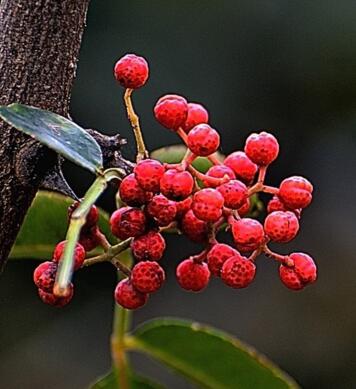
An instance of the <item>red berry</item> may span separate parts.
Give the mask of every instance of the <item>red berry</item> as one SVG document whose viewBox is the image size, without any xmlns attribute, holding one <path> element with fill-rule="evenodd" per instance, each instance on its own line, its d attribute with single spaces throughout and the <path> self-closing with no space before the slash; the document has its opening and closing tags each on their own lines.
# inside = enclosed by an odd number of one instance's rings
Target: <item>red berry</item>
<svg viewBox="0 0 356 389">
<path fill-rule="evenodd" d="M 221 272 L 221 278 L 224 283 L 229 286 L 235 288 L 245 288 L 254 280 L 256 272 L 256 267 L 254 263 L 246 258 L 238 254 L 230 258 L 223 264 Z"/>
<path fill-rule="evenodd" d="M 260 222 L 256 220 L 248 218 L 245 218 L 238 220 L 232 224 L 232 232 L 234 240 L 237 246 L 238 250 L 245 252 L 254 250 L 258 248 L 264 241 L 264 231 L 263 227 Z"/>
<path fill-rule="evenodd" d="M 281 265 L 279 269 L 280 278 L 284 285 L 291 289 L 295 290 L 299 290 L 312 283 L 316 281 L 317 277 L 317 268 L 312 258 L 308 255 L 304 253 L 293 253 L 288 256 L 294 262 L 294 266 Z"/>
<path fill-rule="evenodd" d="M 298 219 L 294 213 L 289 211 L 276 211 L 269 214 L 266 218 L 264 224 L 264 229 L 266 234 L 272 241 L 276 242 L 285 243 L 290 241 L 297 235 L 299 228 L 299 224 Z"/>
<path fill-rule="evenodd" d="M 178 171 L 174 169 L 168 169 L 163 175 L 160 182 L 160 189 L 163 195 L 173 200 L 182 200 L 189 196 L 192 192 L 194 184 L 194 180 L 192 176 L 189 172 L 185 171 Z"/>
<path fill-rule="evenodd" d="M 84 227 L 82 228 L 88 228 L 93 226 L 96 225 L 99 219 L 99 213 L 98 208 L 94 205 L 93 205 L 90 210 L 86 217 L 86 222 Z M 80 201 L 75 201 L 68 209 L 68 218 L 71 218 L 72 215 L 75 210 L 79 207 L 80 203 Z"/>
<path fill-rule="evenodd" d="M 284 179 L 280 185 L 278 194 L 283 203 L 289 208 L 294 209 L 303 208 L 307 207 L 310 203 L 312 199 L 313 186 L 308 180 L 302 177 L 298 176 L 294 176 Z"/>
<path fill-rule="evenodd" d="M 276 159 L 278 155 L 279 151 L 279 145 L 277 139 L 271 134 L 264 131 L 258 134 L 254 132 L 248 137 L 246 141 L 244 150 L 247 156 L 255 163 L 262 166 L 268 165 Z"/>
<path fill-rule="evenodd" d="M 77 243 L 75 248 L 74 255 L 74 270 L 78 270 L 82 265 L 84 261 L 86 256 L 86 252 L 83 246 L 79 243 Z M 60 261 L 64 251 L 67 241 L 62 241 L 56 245 L 53 255 L 53 261 L 58 262 Z"/>
<path fill-rule="evenodd" d="M 196 217 L 204 221 L 210 222 L 214 222 L 218 220 L 221 216 L 224 203 L 224 198 L 218 190 L 210 188 L 205 188 L 195 193 L 193 197 L 192 209 Z"/>
<path fill-rule="evenodd" d="M 301 209 L 290 209 L 281 201 L 277 195 L 274 195 L 272 199 L 268 202 L 267 207 L 267 212 L 268 214 L 273 212 L 276 211 L 290 211 L 294 213 L 299 220 L 301 216 Z"/>
<path fill-rule="evenodd" d="M 214 276 L 220 276 L 221 269 L 226 260 L 233 256 L 237 255 L 239 253 L 230 246 L 222 243 L 219 243 L 214 245 L 207 255 L 207 262 L 209 269 Z"/>
<path fill-rule="evenodd" d="M 125 177 L 122 181 L 119 187 L 119 191 L 120 199 L 125 203 L 130 206 L 140 206 L 148 202 L 152 197 L 152 193 L 144 190 L 139 184 L 133 173 Z"/>
<path fill-rule="evenodd" d="M 184 200 L 180 201 L 176 201 L 176 211 L 177 209 L 176 218 L 178 219 L 184 216 L 184 214 L 188 212 L 190 210 L 192 202 L 192 197 L 188 197 Z"/>
<path fill-rule="evenodd" d="M 71 283 L 69 286 L 69 294 L 66 296 L 55 296 L 53 293 L 49 293 L 41 289 L 38 289 L 38 293 L 40 298 L 44 303 L 57 307 L 62 307 L 68 304 L 71 300 L 73 296 L 74 290 L 73 286 Z"/>
<path fill-rule="evenodd" d="M 187 133 L 194 127 L 199 124 L 206 123 L 208 123 L 209 117 L 208 111 L 200 104 L 196 103 L 188 103 L 188 112 L 187 117 L 185 122 L 182 126 L 183 130 Z"/>
<path fill-rule="evenodd" d="M 135 167 L 134 170 L 135 177 L 142 189 L 146 191 L 153 192 L 159 192 L 160 186 L 160 180 L 163 175 L 165 171 L 163 165 L 159 161 L 150 159 L 140 161 Z"/>
<path fill-rule="evenodd" d="M 153 231 L 149 231 L 147 234 L 137 237 L 132 241 L 131 246 L 132 251 L 135 258 L 139 261 L 157 261 L 161 259 L 165 250 L 166 246 L 165 241 L 163 237 L 160 233 Z"/>
<path fill-rule="evenodd" d="M 163 126 L 169 129 L 176 130 L 183 126 L 186 120 L 188 113 L 188 104 L 186 99 L 181 96 L 171 94 L 173 95 L 166 95 L 160 98 L 157 102 L 154 108 L 154 114 L 157 121 Z"/>
<path fill-rule="evenodd" d="M 114 294 L 115 299 L 116 303 L 127 309 L 136 309 L 142 307 L 146 303 L 148 298 L 148 294 L 140 292 L 135 288 L 130 280 L 127 278 L 120 281 L 117 285 Z"/>
<path fill-rule="evenodd" d="M 176 203 L 173 201 L 168 199 L 164 196 L 160 194 L 161 195 L 155 195 L 152 199 L 148 204 L 146 209 L 149 215 L 155 219 L 160 226 L 166 226 L 170 224 L 175 218 L 177 211 Z"/>
<path fill-rule="evenodd" d="M 235 174 L 232 169 L 226 166 L 222 165 L 213 165 L 205 174 L 206 176 L 216 178 L 223 178 L 227 175 L 231 180 L 235 179 Z M 203 183 L 205 187 L 217 187 L 218 185 L 219 184 L 215 184 L 208 180 L 203 180 Z"/>
<path fill-rule="evenodd" d="M 186 259 L 179 264 L 177 268 L 176 273 L 177 280 L 180 286 L 184 289 L 197 292 L 205 288 L 208 284 L 210 277 L 210 272 L 208 267 L 206 263 L 195 262 L 194 260 L 190 259 Z"/>
<path fill-rule="evenodd" d="M 187 145 L 190 150 L 196 155 L 201 156 L 206 156 L 210 155 L 215 152 L 218 148 L 220 144 L 220 137 L 217 131 L 211 127 L 207 124 L 197 124 L 188 134 L 187 141 Z"/>
<path fill-rule="evenodd" d="M 131 281 L 133 286 L 139 291 L 143 293 L 152 293 L 157 291 L 162 285 L 165 280 L 165 273 L 161 266 L 156 262 L 144 261 L 140 262 L 133 267 L 131 274 Z"/>
<path fill-rule="evenodd" d="M 224 199 L 224 203 L 225 207 L 233 209 L 238 209 L 243 206 L 247 199 L 248 193 L 247 188 L 245 184 L 238 180 L 230 180 L 230 181 L 218 187 L 217 190 L 223 195 Z"/>
<path fill-rule="evenodd" d="M 248 196 L 246 200 L 241 207 L 237 210 L 240 217 L 244 217 L 245 216 L 249 213 L 251 204 L 250 202 L 250 198 Z"/>
<path fill-rule="evenodd" d="M 83 227 L 81 231 L 80 236 L 79 243 L 82 245 L 86 252 L 88 252 L 92 250 L 97 247 L 100 243 L 100 239 L 99 235 L 100 231 L 97 225 L 94 226 L 89 228 Z"/>
<path fill-rule="evenodd" d="M 36 286 L 40 289 L 46 292 L 52 292 L 55 281 L 55 279 L 57 271 L 57 263 L 48 261 L 41 263 L 34 271 L 33 275 L 33 279 Z"/>
<path fill-rule="evenodd" d="M 113 234 L 117 237 L 122 240 L 132 237 L 136 237 L 143 234 L 146 229 L 146 217 L 144 213 L 141 209 L 128 207 L 124 207 L 115 211 L 111 216 L 110 220 L 111 230 Z"/>
<path fill-rule="evenodd" d="M 116 79 L 123 87 L 132 89 L 136 89 L 142 87 L 146 82 L 148 78 L 149 74 L 149 70 L 147 61 L 142 57 L 138 56 L 134 54 L 127 54 L 116 62 L 114 69 L 114 74 Z"/>
<path fill-rule="evenodd" d="M 188 238 L 194 242 L 201 243 L 205 242 L 207 240 L 208 228 L 208 224 L 204 221 L 197 218 L 194 214 L 192 210 L 189 210 L 183 217 L 181 223 L 181 230 Z"/>
<path fill-rule="evenodd" d="M 223 163 L 228 167 L 232 169 L 236 176 L 236 178 L 242 181 L 246 184 L 250 184 L 253 180 L 255 176 L 258 169 L 258 166 L 253 162 L 250 159 L 243 151 L 237 151 L 232 153 L 226 157 Z"/>
</svg>

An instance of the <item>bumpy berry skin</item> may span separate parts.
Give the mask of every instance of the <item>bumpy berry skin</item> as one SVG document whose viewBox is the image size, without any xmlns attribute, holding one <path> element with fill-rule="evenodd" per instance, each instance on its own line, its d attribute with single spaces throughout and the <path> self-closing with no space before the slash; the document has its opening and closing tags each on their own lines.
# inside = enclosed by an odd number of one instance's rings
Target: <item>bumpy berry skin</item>
<svg viewBox="0 0 356 389">
<path fill-rule="evenodd" d="M 127 54 L 116 62 L 114 69 L 114 75 L 117 81 L 125 88 L 136 89 L 142 87 L 146 82 L 148 78 L 149 74 L 149 69 L 147 61 L 142 57 L 138 56 L 134 54 Z"/>
<path fill-rule="evenodd" d="M 81 230 L 79 242 L 82 245 L 86 252 L 88 252 L 92 250 L 97 247 L 100 243 L 100 239 L 99 235 L 100 231 L 97 225 L 95 225 L 87 229 L 85 226 Z"/>
<path fill-rule="evenodd" d="M 144 261 L 140 262 L 133 267 L 131 274 L 131 281 L 134 287 L 139 291 L 143 293 L 151 293 L 155 292 L 160 289 L 165 280 L 165 273 L 161 266 L 156 262 Z"/>
<path fill-rule="evenodd" d="M 312 258 L 308 255 L 304 253 L 293 253 L 289 255 L 289 258 L 293 260 L 295 266 L 291 267 L 285 265 L 281 265 L 279 269 L 280 278 L 284 285 L 293 290 L 301 290 L 306 286 L 316 281 L 317 277 L 317 268 Z"/>
<path fill-rule="evenodd" d="M 236 151 L 227 156 L 224 161 L 224 165 L 232 169 L 237 179 L 241 180 L 243 182 L 248 185 L 252 182 L 255 176 L 258 169 L 258 166 L 253 162 L 251 160 L 243 151 Z"/>
<path fill-rule="evenodd" d="M 214 245 L 207 255 L 207 262 L 209 269 L 214 276 L 219 276 L 223 265 L 228 259 L 238 254 L 238 252 L 230 246 L 222 243 L 219 243 Z"/>
<path fill-rule="evenodd" d="M 260 133 L 253 133 L 248 137 L 246 141 L 244 150 L 246 154 L 252 161 L 258 165 L 263 166 L 269 165 L 272 162 L 277 158 L 279 151 L 279 145 L 277 139 L 271 134 L 264 131 Z"/>
<path fill-rule="evenodd" d="M 130 206 L 141 206 L 147 203 L 152 197 L 152 193 L 144 190 L 139 184 L 133 173 L 125 177 L 122 181 L 120 185 L 119 190 L 120 199 L 126 204 Z"/>
<path fill-rule="evenodd" d="M 263 243 L 265 238 L 263 226 L 256 220 L 249 218 L 245 218 L 238 220 L 232 224 L 232 231 L 233 237 L 239 251 L 245 252 L 252 251 L 256 249 Z"/>
<path fill-rule="evenodd" d="M 312 199 L 313 186 L 308 180 L 303 177 L 297 176 L 292 176 L 282 181 L 279 188 L 278 196 L 282 201 L 288 208 L 293 209 L 305 208 L 311 203 Z"/>
<path fill-rule="evenodd" d="M 210 155 L 215 152 L 218 148 L 220 144 L 220 137 L 217 131 L 211 127 L 207 124 L 199 124 L 189 131 L 187 139 L 187 145 L 190 150 L 196 155 L 201 156 L 206 156 Z"/>
<path fill-rule="evenodd" d="M 164 173 L 164 168 L 162 164 L 158 161 L 151 159 L 141 160 L 135 167 L 134 170 L 135 177 L 137 181 L 143 190 L 156 193 L 159 192 L 160 186 L 160 180 Z"/>
<path fill-rule="evenodd" d="M 192 192 L 194 186 L 194 182 L 193 178 L 189 172 L 185 171 L 178 171 L 174 169 L 168 169 L 163 175 L 160 182 L 160 187 L 161 193 L 171 200 L 183 200 L 189 196 Z"/>
<path fill-rule="evenodd" d="M 74 255 L 74 270 L 77 270 L 82 266 L 86 256 L 86 252 L 83 246 L 79 243 L 77 243 L 75 248 Z M 58 262 L 60 261 L 64 251 L 67 241 L 62 241 L 56 245 L 53 255 L 53 261 Z"/>
<path fill-rule="evenodd" d="M 248 191 L 246 185 L 242 182 L 238 180 L 232 180 L 220 186 L 216 189 L 224 196 L 224 203 L 225 207 L 233 209 L 238 209 L 247 201 Z"/>
<path fill-rule="evenodd" d="M 230 168 L 226 166 L 222 165 L 213 165 L 205 174 L 206 176 L 216 178 L 223 178 L 227 175 L 231 180 L 235 180 L 235 175 L 234 171 Z M 203 180 L 203 183 L 205 187 L 210 187 L 214 188 L 218 186 L 219 186 L 219 184 L 215 184 L 208 180 Z"/>
<path fill-rule="evenodd" d="M 267 212 L 268 214 L 276 211 L 290 211 L 294 213 L 299 220 L 301 216 L 301 209 L 290 209 L 281 201 L 277 195 L 274 195 L 272 199 L 268 202 L 267 207 Z"/>
<path fill-rule="evenodd" d="M 203 263 L 196 262 L 191 259 L 186 259 L 179 264 L 176 270 L 176 274 L 177 280 L 179 284 L 183 289 L 196 292 L 203 290 L 208 284 L 210 279 L 210 272 L 208 267 L 206 263 L 202 262 Z"/>
<path fill-rule="evenodd" d="M 146 223 L 147 219 L 144 213 L 141 209 L 128 207 L 124 207 L 117 210 L 111 215 L 110 222 L 111 230 L 113 234 L 117 237 L 122 240 L 132 237 L 136 237 L 143 234 L 146 229 Z"/>
<path fill-rule="evenodd" d="M 202 243 L 207 241 L 208 235 L 208 225 L 205 221 L 198 219 L 195 215 L 192 210 L 189 210 L 183 217 L 181 221 L 181 229 L 184 234 L 192 241 L 198 243 Z"/>
<path fill-rule="evenodd" d="M 187 118 L 188 112 L 188 104 L 185 98 L 181 96 L 171 94 L 173 95 L 166 95 L 160 98 L 157 102 L 154 108 L 154 114 L 157 121 L 163 126 L 167 128 L 175 131 L 179 129 L 179 127 L 183 126 Z"/>
<path fill-rule="evenodd" d="M 56 262 L 51 262 L 47 261 L 42 263 L 34 270 L 33 277 L 34 282 L 37 287 L 43 291 L 50 293 L 52 292 L 58 267 Z"/>
<path fill-rule="evenodd" d="M 38 293 L 41 300 L 45 303 L 52 306 L 57 307 L 63 307 L 68 304 L 71 300 L 73 296 L 74 292 L 74 289 L 72 284 L 70 284 L 69 287 L 69 292 L 68 296 L 61 297 L 57 296 L 56 296 L 52 293 L 47 292 L 41 289 L 38 289 Z"/>
<path fill-rule="evenodd" d="M 176 211 L 177 209 L 176 217 L 177 219 L 181 219 L 184 215 L 185 214 L 190 210 L 192 202 L 192 197 L 187 197 L 187 198 L 181 201 L 176 201 Z"/>
<path fill-rule="evenodd" d="M 148 294 L 140 292 L 135 288 L 130 280 L 127 278 L 120 281 L 117 285 L 114 294 L 115 300 L 118 304 L 127 309 L 136 309 L 142 307 L 146 303 L 148 298 Z"/>
<path fill-rule="evenodd" d="M 147 206 L 147 213 L 153 218 L 157 221 L 158 225 L 163 226 L 167 226 L 175 219 L 177 211 L 177 207 L 175 202 L 166 198 L 164 195 L 159 194 L 154 196 Z"/>
<path fill-rule="evenodd" d="M 250 202 L 250 198 L 248 196 L 246 200 L 241 207 L 237 210 L 240 217 L 244 217 L 249 213 L 251 204 Z"/>
<path fill-rule="evenodd" d="M 194 127 L 199 124 L 206 123 L 208 123 L 209 117 L 208 111 L 200 104 L 196 103 L 188 103 L 188 112 L 186 120 L 182 126 L 183 130 L 187 133 Z"/>
<path fill-rule="evenodd" d="M 266 234 L 272 241 L 281 243 L 285 243 L 291 241 L 297 234 L 299 230 L 299 224 L 298 219 L 294 213 L 289 211 L 276 211 L 269 214 L 266 218 L 264 224 L 264 229 Z"/>
<path fill-rule="evenodd" d="M 93 205 L 90 210 L 87 216 L 86 217 L 86 222 L 83 228 L 88 228 L 92 227 L 96 225 L 99 219 L 99 213 L 98 208 L 94 205 Z M 70 218 L 75 210 L 77 209 L 80 204 L 80 201 L 75 201 L 68 209 L 68 218 Z"/>
<path fill-rule="evenodd" d="M 204 221 L 209 222 L 214 222 L 218 220 L 221 216 L 224 203 L 224 198 L 218 190 L 210 188 L 205 188 L 195 193 L 193 197 L 192 209 L 196 217 Z"/>
<path fill-rule="evenodd" d="M 161 234 L 157 232 L 153 231 L 149 231 L 148 233 L 135 238 L 131 243 L 131 247 L 134 257 L 139 261 L 157 261 L 161 259 L 165 250 L 166 246 L 165 240 Z"/>
<path fill-rule="evenodd" d="M 248 286 L 254 280 L 256 272 L 256 267 L 254 263 L 246 258 L 238 254 L 230 258 L 223 264 L 221 272 L 221 278 L 224 283 L 229 286 L 233 288 L 244 288 Z"/>
</svg>

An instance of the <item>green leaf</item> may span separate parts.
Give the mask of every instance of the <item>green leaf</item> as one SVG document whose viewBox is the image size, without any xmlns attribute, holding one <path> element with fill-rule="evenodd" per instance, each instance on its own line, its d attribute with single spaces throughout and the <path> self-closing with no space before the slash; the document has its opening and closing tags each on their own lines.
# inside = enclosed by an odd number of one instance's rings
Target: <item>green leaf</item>
<svg viewBox="0 0 356 389">
<path fill-rule="evenodd" d="M 251 348 L 230 335 L 207 326 L 196 323 L 171 319 L 158 319 L 143 325 L 136 330 L 131 337 L 127 338 L 127 346 L 133 350 L 141 351 L 158 360 L 203 388 L 218 389 L 275 389 L 298 388 L 297 384 L 276 366 Z"/>
<path fill-rule="evenodd" d="M 181 144 L 169 146 L 154 150 L 150 155 L 151 158 L 156 159 L 163 163 L 173 164 L 181 162 L 187 150 L 186 146 Z M 193 166 L 200 172 L 204 173 L 213 165 L 207 158 L 203 157 L 199 157 L 193 162 Z M 219 153 L 215 153 L 219 160 L 223 160 L 224 156 Z"/>
<path fill-rule="evenodd" d="M 28 258 L 44 260 L 51 258 L 55 245 L 60 241 L 65 239 L 68 224 L 67 209 L 74 201 L 70 198 L 57 193 L 44 191 L 39 191 L 36 196 L 27 214 L 9 258 L 15 259 L 24 258 Z M 112 236 L 109 225 L 109 215 L 100 209 L 99 226 L 103 233 L 108 237 L 111 242 L 115 242 L 115 238 Z"/>
<path fill-rule="evenodd" d="M 130 376 L 130 384 L 129 389 L 164 389 L 164 387 L 158 384 L 153 382 L 145 377 L 140 375 L 132 374 Z M 88 388 L 90 389 L 120 389 L 120 387 L 114 372 L 111 372 L 106 375 L 102 377 L 95 383 Z"/>
<path fill-rule="evenodd" d="M 69 160 L 95 173 L 99 171 L 103 168 L 102 155 L 101 150 L 95 139 L 88 134 L 85 130 L 73 122 L 57 114 L 37 108 L 19 104 L 12 104 L 8 106 L 0 106 L 0 117 L 14 127 L 32 137 L 63 156 Z"/>
</svg>

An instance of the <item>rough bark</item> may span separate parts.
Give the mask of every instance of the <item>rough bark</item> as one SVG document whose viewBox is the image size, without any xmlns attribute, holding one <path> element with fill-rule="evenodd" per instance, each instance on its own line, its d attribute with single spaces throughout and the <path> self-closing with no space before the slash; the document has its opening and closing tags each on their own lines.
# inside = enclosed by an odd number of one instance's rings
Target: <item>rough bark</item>
<svg viewBox="0 0 356 389">
<path fill-rule="evenodd" d="M 70 94 L 75 74 L 77 61 L 89 0 L 1 0 L 0 5 L 0 104 L 4 105 L 16 102 L 32 105 L 68 116 Z M 4 269 L 7 258 L 28 209 L 44 176 L 57 162 L 57 155 L 13 129 L 1 121 L 0 126 L 1 141 L 0 146 L 0 272 Z"/>
</svg>

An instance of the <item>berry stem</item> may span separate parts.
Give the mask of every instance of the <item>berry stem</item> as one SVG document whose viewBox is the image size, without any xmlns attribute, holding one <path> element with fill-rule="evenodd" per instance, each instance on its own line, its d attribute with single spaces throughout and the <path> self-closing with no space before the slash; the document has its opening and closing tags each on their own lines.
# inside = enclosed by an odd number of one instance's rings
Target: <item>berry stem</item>
<svg viewBox="0 0 356 389">
<path fill-rule="evenodd" d="M 220 178 L 212 177 L 200 172 L 191 165 L 188 165 L 188 169 L 192 175 L 201 180 L 202 181 L 204 181 L 212 185 L 218 186 L 230 181 L 230 177 L 227 176 L 229 175 L 226 175 L 222 178 Z"/>
<path fill-rule="evenodd" d="M 124 95 L 124 100 L 127 112 L 127 115 L 133 130 L 136 142 L 137 147 L 137 151 L 136 162 L 138 162 L 147 157 L 148 157 L 148 153 L 146 149 L 142 133 L 140 128 L 139 117 L 135 112 L 132 104 L 131 95 L 134 89 L 126 88 Z"/>
<path fill-rule="evenodd" d="M 289 266 L 293 266 L 293 263 L 291 263 L 290 259 L 288 256 L 282 255 L 279 254 L 274 252 L 268 248 L 267 244 L 265 244 L 262 248 L 261 252 L 262 251 L 268 258 L 271 258 L 281 263 L 282 264 Z"/>
<path fill-rule="evenodd" d="M 183 128 L 180 127 L 177 131 L 177 133 L 181 138 L 183 142 L 187 145 L 187 141 L 188 137 L 187 135 L 183 129 Z"/>
<path fill-rule="evenodd" d="M 222 164 L 220 160 L 218 158 L 216 154 L 217 153 L 214 153 L 207 157 L 212 164 L 213 162 L 213 165 L 220 165 Z"/>
<path fill-rule="evenodd" d="M 205 260 L 210 248 L 210 244 L 209 247 L 205 249 L 201 252 L 198 254 L 191 256 L 190 255 L 190 259 L 198 263 L 202 263 Z"/>
</svg>

